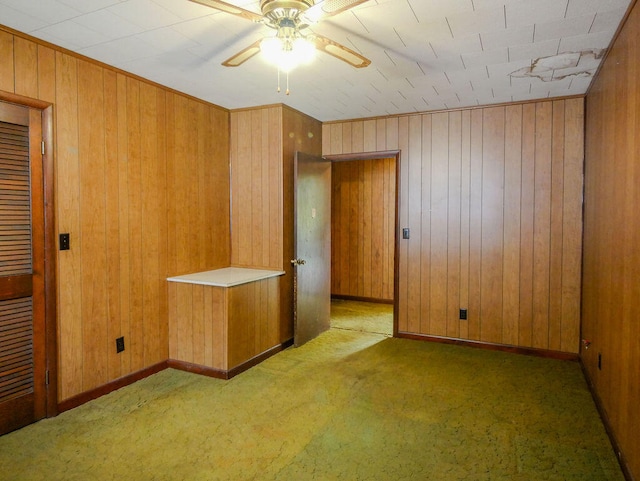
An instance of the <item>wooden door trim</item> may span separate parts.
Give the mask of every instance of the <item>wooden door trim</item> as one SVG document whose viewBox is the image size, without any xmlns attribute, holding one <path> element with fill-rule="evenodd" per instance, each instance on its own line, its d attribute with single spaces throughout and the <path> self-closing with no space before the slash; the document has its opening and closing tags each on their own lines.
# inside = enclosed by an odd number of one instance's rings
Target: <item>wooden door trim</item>
<svg viewBox="0 0 640 481">
<path fill-rule="evenodd" d="M 44 154 L 42 155 L 44 235 L 44 271 L 45 281 L 44 285 L 45 299 L 45 339 L 46 361 L 45 369 L 48 373 L 48 383 L 45 388 L 46 406 L 46 416 L 51 417 L 58 414 L 57 378 L 58 380 L 57 319 L 57 247 L 55 217 L 54 161 L 53 134 L 53 107 L 51 103 L 0 90 L 0 101 L 12 103 L 22 106 L 40 110 L 41 114 L 42 137 L 45 144 Z"/>
<path fill-rule="evenodd" d="M 47 356 L 46 367 L 49 374 L 46 396 L 46 417 L 56 416 L 58 412 L 58 398 L 57 393 L 58 377 L 57 314 L 57 242 L 55 216 L 55 177 L 53 123 L 53 105 L 49 106 L 42 110 L 42 133 L 45 144 L 44 153 L 42 158 L 43 166 L 44 223 L 45 261 L 45 323 L 46 327 L 45 338 Z"/>
<path fill-rule="evenodd" d="M 52 106 L 52 104 L 48 102 L 37 99 L 35 99 L 0 90 L 0 101 L 12 103 L 25 107 L 29 107 L 39 109 L 43 111 Z"/>
<path fill-rule="evenodd" d="M 393 337 L 398 337 L 398 324 L 399 316 L 398 309 L 399 287 L 399 247 L 400 243 L 399 226 L 399 208 L 400 190 L 401 186 L 400 181 L 400 174 L 401 150 L 387 150 L 385 151 L 374 151 L 370 152 L 324 155 L 323 158 L 334 162 L 361 160 L 371 160 L 391 158 L 395 158 L 396 168 L 395 204 L 394 209 L 395 213 L 394 226 L 394 285 L 393 290 L 394 294 L 393 305 Z"/>
</svg>

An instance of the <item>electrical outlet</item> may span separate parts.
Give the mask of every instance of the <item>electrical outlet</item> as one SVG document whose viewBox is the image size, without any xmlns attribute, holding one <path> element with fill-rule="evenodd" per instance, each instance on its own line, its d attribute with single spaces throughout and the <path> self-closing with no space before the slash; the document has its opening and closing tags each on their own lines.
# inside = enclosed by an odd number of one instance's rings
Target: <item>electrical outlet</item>
<svg viewBox="0 0 640 481">
<path fill-rule="evenodd" d="M 467 320 L 467 309 L 460 309 L 459 314 L 459 319 L 462 320 Z"/>
<path fill-rule="evenodd" d="M 64 250 L 69 250 L 70 248 L 70 234 L 68 233 L 62 233 L 60 234 L 59 235 L 59 250 L 63 251 Z"/>
<path fill-rule="evenodd" d="M 116 339 L 116 352 L 119 353 L 125 350 L 125 348 L 124 337 L 120 337 Z"/>
</svg>

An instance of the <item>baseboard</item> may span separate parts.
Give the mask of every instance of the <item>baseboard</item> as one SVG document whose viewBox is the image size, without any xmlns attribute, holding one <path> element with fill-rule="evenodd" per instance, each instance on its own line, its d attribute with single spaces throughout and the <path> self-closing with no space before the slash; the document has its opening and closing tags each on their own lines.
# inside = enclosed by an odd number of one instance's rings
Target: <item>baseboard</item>
<svg viewBox="0 0 640 481">
<path fill-rule="evenodd" d="M 229 373 L 229 379 L 241 373 L 258 364 L 281 351 L 293 345 L 294 340 L 292 338 L 285 341 L 280 344 L 275 346 L 252 358 L 238 366 L 235 367 L 228 371 Z"/>
<path fill-rule="evenodd" d="M 108 383 L 65 400 L 58 403 L 58 414 L 72 409 L 111 392 L 126 386 L 170 367 L 181 370 L 195 373 L 221 379 L 230 379 L 256 365 L 275 354 L 293 345 L 293 339 L 288 340 L 265 351 L 243 363 L 227 371 L 225 371 L 181 361 L 170 359 L 122 377 Z"/>
<path fill-rule="evenodd" d="M 522 347 L 500 344 L 454 338 L 416 334 L 404 332 L 398 332 L 394 337 L 409 339 L 440 343 L 465 346 L 489 350 L 506 352 L 540 357 L 578 362 L 580 358 L 578 354 L 558 351 Z"/>
<path fill-rule="evenodd" d="M 258 364 L 279 352 L 293 345 L 293 339 L 290 339 L 280 344 L 272 347 L 237 366 L 229 370 L 223 370 L 173 359 L 169 359 L 167 362 L 168 367 L 189 372 L 207 376 L 219 379 L 228 380 Z"/>
<path fill-rule="evenodd" d="M 624 476 L 627 481 L 635 481 L 625 457 L 621 450 L 611 424 L 607 415 L 600 397 L 597 392 L 594 384 L 581 358 L 580 359 L 580 363 L 582 371 L 595 404 L 606 431 L 611 443 L 615 454 L 617 458 Z"/>
<path fill-rule="evenodd" d="M 173 359 L 167 359 L 167 366 L 170 368 L 214 378 L 226 380 L 229 379 L 228 371 L 205 366 L 201 365 Z"/>
<path fill-rule="evenodd" d="M 58 403 L 58 414 L 70 410 L 92 400 L 96 399 L 104 395 L 133 383 L 165 369 L 168 367 L 167 360 L 122 377 L 108 383 L 65 400 Z"/>
<path fill-rule="evenodd" d="M 386 304 L 394 304 L 394 299 L 383 299 L 366 297 L 346 295 L 331 294 L 331 299 L 344 300 L 350 300 L 354 301 L 375 303 Z"/>
</svg>

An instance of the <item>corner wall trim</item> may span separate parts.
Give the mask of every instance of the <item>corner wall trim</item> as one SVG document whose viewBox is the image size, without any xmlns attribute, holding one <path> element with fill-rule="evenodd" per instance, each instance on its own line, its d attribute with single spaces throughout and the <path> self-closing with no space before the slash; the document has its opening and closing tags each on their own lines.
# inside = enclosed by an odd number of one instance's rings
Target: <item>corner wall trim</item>
<svg viewBox="0 0 640 481">
<path fill-rule="evenodd" d="M 58 414 L 69 410 L 121 388 L 168 368 L 167 360 L 122 377 L 108 383 L 65 400 L 58 403 Z"/>
<path fill-rule="evenodd" d="M 578 354 L 565 352 L 521 347 L 501 344 L 497 344 L 478 341 L 444 337 L 423 335 L 404 332 L 398 332 L 395 337 L 423 341 L 457 345 L 504 352 L 562 360 L 578 362 L 580 359 Z"/>
</svg>

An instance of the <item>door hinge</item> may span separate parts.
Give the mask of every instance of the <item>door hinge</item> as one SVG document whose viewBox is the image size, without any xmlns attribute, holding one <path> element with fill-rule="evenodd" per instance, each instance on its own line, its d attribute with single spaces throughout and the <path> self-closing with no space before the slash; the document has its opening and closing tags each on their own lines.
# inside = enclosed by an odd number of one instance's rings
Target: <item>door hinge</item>
<svg viewBox="0 0 640 481">
<path fill-rule="evenodd" d="M 45 373 L 45 385 L 49 385 L 50 381 L 50 374 L 49 370 L 46 370 Z"/>
<path fill-rule="evenodd" d="M 44 155 L 45 155 L 45 143 L 44 139 L 41 143 L 41 154 Z"/>
</svg>

